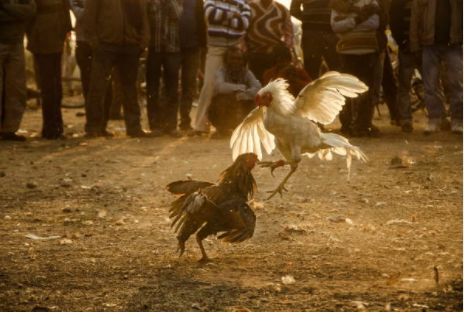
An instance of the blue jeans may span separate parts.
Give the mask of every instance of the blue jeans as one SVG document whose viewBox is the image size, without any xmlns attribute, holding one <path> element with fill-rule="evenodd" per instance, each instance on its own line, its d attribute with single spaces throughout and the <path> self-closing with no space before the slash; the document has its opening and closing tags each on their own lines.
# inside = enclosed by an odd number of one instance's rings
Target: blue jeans
<svg viewBox="0 0 464 312">
<path fill-rule="evenodd" d="M 448 86 L 450 94 L 450 115 L 452 120 L 462 120 L 463 106 L 463 96 L 462 71 L 463 67 L 462 58 L 462 47 L 458 46 L 450 46 L 442 44 L 437 44 L 430 46 L 424 46 L 422 54 L 423 61 L 422 64 L 422 72 L 425 88 L 425 104 L 428 111 L 429 119 L 435 118 L 439 118 L 444 114 L 446 110 L 441 96 L 439 87 L 440 83 L 440 67 L 442 61 L 444 63 L 446 72 L 445 73 L 446 85 Z"/>
<path fill-rule="evenodd" d="M 400 116 L 402 122 L 412 121 L 412 114 L 410 96 L 411 86 L 411 82 L 414 72 L 417 67 L 415 55 L 413 53 L 406 51 L 400 49 L 398 58 L 399 58 L 398 85 L 398 105 Z"/>
</svg>

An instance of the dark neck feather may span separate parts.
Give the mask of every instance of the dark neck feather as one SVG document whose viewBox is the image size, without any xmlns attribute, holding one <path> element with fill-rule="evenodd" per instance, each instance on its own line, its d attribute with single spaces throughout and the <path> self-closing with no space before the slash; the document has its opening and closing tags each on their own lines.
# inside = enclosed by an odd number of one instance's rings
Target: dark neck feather
<svg viewBox="0 0 464 312">
<path fill-rule="evenodd" d="M 232 189 L 233 189 L 239 192 L 245 197 L 251 199 L 253 195 L 257 188 L 255 180 L 250 170 L 246 166 L 245 164 L 240 163 L 234 164 L 225 170 L 221 175 L 218 181 L 220 185 L 230 185 Z"/>
</svg>

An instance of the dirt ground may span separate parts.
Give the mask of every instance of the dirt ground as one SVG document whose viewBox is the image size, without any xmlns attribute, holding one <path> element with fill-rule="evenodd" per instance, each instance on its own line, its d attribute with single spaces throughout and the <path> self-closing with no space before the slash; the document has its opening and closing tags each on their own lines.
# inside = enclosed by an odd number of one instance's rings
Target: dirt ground
<svg viewBox="0 0 464 312">
<path fill-rule="evenodd" d="M 41 123 L 41 111 L 28 109 L 22 125 L 23 132 L 30 138 L 26 143 L 0 142 L 0 311 L 311 311 L 462 311 L 463 233 L 462 137 L 446 132 L 424 137 L 425 117 L 422 112 L 415 112 L 415 132 L 403 135 L 398 128 L 391 126 L 383 106 L 383 116 L 375 120 L 384 134 L 379 138 L 351 139 L 371 158 L 368 164 L 354 162 L 349 183 L 344 160 L 338 157 L 329 162 L 305 158 L 287 186 L 290 192 L 266 202 L 267 191 L 273 189 L 288 170 L 279 168 L 274 179 L 267 169 L 255 168 L 254 174 L 259 186 L 253 205 L 258 220 L 254 238 L 239 245 L 222 245 L 213 236 L 204 243 L 213 263 L 199 264 L 200 253 L 194 239 L 188 241 L 186 255 L 177 258 L 175 234 L 171 231 L 167 211 L 173 198 L 165 191 L 165 184 L 191 175 L 196 179 L 215 181 L 221 171 L 232 162 L 227 139 L 181 138 L 132 139 L 125 137 L 123 121 L 112 121 L 109 128 L 116 133 L 115 139 L 83 139 L 84 118 L 75 115 L 83 109 L 64 109 L 66 132 L 73 137 L 65 141 L 48 141 L 37 138 Z M 60 236 L 49 240 L 30 239 L 27 234 L 43 237 Z M 281 156 L 276 152 L 264 159 L 277 160 Z"/>
</svg>

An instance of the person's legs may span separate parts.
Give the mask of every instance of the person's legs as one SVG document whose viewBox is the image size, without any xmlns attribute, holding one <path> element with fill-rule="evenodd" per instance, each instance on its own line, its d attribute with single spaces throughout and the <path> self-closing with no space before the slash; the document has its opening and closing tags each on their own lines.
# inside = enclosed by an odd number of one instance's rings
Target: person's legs
<svg viewBox="0 0 464 312">
<path fill-rule="evenodd" d="M 63 133 L 63 124 L 61 112 L 61 100 L 62 96 L 61 75 L 61 53 L 55 53 L 53 54 L 35 54 L 34 56 L 36 61 L 39 79 L 41 83 L 42 111 L 43 118 L 42 137 L 50 139 L 58 139 Z"/>
<path fill-rule="evenodd" d="M 324 48 L 323 45 L 324 45 L 323 41 L 321 37 L 321 32 L 319 31 L 307 30 L 303 29 L 302 38 L 302 48 L 304 55 L 304 68 L 313 80 L 317 79 L 319 76 L 319 71 L 321 64 L 322 52 Z"/>
<path fill-rule="evenodd" d="M 22 43 L 19 44 L 9 45 L 8 51 L 9 49 L 8 55 L 2 63 L 0 60 L 0 67 L 3 67 L 3 74 L 0 69 L 0 85 L 3 85 L 3 93 L 0 88 L 0 97 L 3 97 L 0 101 L 0 108 L 2 111 L 0 125 L 0 132 L 6 133 L 4 132 L 14 133 L 18 130 L 26 107 L 27 95 L 27 90 L 25 72 L 25 67 L 24 48 Z M 0 45 L 0 50 L 2 50 L 5 45 Z M 3 53 L 0 51 L 0 58 Z"/>
<path fill-rule="evenodd" d="M 223 56 L 227 49 L 227 47 L 218 47 L 210 46 L 206 57 L 205 72 L 204 82 L 203 87 L 200 94 L 197 113 L 196 117 L 194 130 L 198 132 L 206 132 L 209 130 L 208 119 L 208 109 L 210 105 L 214 90 L 214 81 L 217 69 L 223 64 Z"/>
<path fill-rule="evenodd" d="M 180 104 L 180 114 L 181 118 L 180 129 L 183 130 L 191 130 L 191 125 L 190 111 L 192 106 L 193 98 L 196 86 L 196 77 L 199 66 L 200 58 L 199 49 L 187 49 L 181 51 L 181 78 L 182 90 Z"/>
<path fill-rule="evenodd" d="M 150 49 L 148 53 L 146 65 L 147 91 L 147 111 L 149 126 L 151 130 L 156 130 L 161 131 L 164 127 L 165 118 L 164 117 L 164 110 L 163 106 L 160 101 L 160 97 L 159 92 L 161 73 L 162 59 L 162 53 L 157 53 Z"/>
<path fill-rule="evenodd" d="M 401 126 L 403 131 L 408 132 L 412 131 L 412 114 L 410 98 L 411 84 L 412 77 L 415 69 L 415 59 L 413 54 L 409 52 L 405 52 L 400 49 L 398 58 L 399 58 L 398 85 L 398 93 L 397 100 Z"/>
<path fill-rule="evenodd" d="M 440 73 L 441 51 L 439 46 L 424 46 L 422 53 L 422 72 L 425 91 L 425 104 L 428 112 L 429 124 L 425 132 L 435 132 L 439 130 L 438 125 L 439 127 L 440 120 L 445 110 L 443 102 L 439 92 L 440 77 Z"/>
<path fill-rule="evenodd" d="M 90 83 L 91 70 L 92 60 L 92 50 L 90 44 L 86 42 L 82 41 L 78 41 L 76 44 L 75 57 L 76 55 L 76 61 L 79 68 L 83 94 L 84 98 L 87 99 L 88 92 Z"/>
<path fill-rule="evenodd" d="M 117 55 L 117 61 L 116 63 L 118 72 L 122 74 L 119 76 L 121 84 L 123 106 L 124 110 L 124 118 L 126 126 L 126 133 L 131 136 L 138 135 L 142 130 L 140 122 L 141 113 L 138 101 L 137 88 L 136 84 L 138 71 L 140 48 L 137 46 L 123 46 L 118 48 L 120 51 Z"/>
<path fill-rule="evenodd" d="M 444 51 L 443 58 L 445 66 L 446 85 L 449 90 L 450 101 L 451 129 L 453 132 L 462 133 L 463 105 L 463 92 L 462 71 L 463 67 L 462 58 L 462 47 L 458 46 L 446 46 Z"/>
<path fill-rule="evenodd" d="M 322 53 L 325 61 L 331 71 L 339 71 L 341 67 L 340 55 L 336 52 L 336 46 L 339 39 L 336 35 L 332 32 L 321 31 L 321 35 L 323 42 L 322 49 L 323 47 Z M 313 79 L 319 78 L 318 77 L 310 77 Z"/>
<path fill-rule="evenodd" d="M 167 97 L 167 101 L 165 111 L 165 131 L 171 134 L 175 133 L 177 126 L 177 117 L 179 97 L 178 90 L 179 73 L 180 65 L 181 58 L 180 53 L 164 53 L 163 60 L 163 73 Z"/>
</svg>

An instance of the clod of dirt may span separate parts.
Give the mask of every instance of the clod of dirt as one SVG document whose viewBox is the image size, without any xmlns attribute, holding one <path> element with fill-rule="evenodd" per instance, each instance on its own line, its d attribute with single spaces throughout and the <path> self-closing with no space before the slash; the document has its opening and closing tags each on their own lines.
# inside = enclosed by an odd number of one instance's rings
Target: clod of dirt
<svg viewBox="0 0 464 312">
<path fill-rule="evenodd" d="M 69 208 L 64 208 L 63 207 L 62 212 L 66 213 L 70 213 L 73 211 Z"/>
<path fill-rule="evenodd" d="M 3 218 L 6 220 L 11 220 L 11 217 L 8 215 L 7 215 Z"/>
<path fill-rule="evenodd" d="M 252 311 L 247 308 L 240 308 L 233 311 L 236 312 L 250 312 Z"/>
<path fill-rule="evenodd" d="M 104 210 L 99 210 L 97 214 L 97 217 L 100 218 L 105 218 L 107 214 L 108 213 Z"/>
<path fill-rule="evenodd" d="M 191 306 L 192 309 L 197 310 L 203 310 L 203 309 L 200 305 L 199 303 L 193 303 Z"/>
<path fill-rule="evenodd" d="M 115 224 L 119 226 L 124 225 L 125 225 L 125 223 L 124 219 L 121 219 L 117 220 Z"/>
<path fill-rule="evenodd" d="M 73 244 L 73 241 L 70 239 L 65 238 L 59 241 L 60 246 L 61 245 L 68 245 Z"/>
<path fill-rule="evenodd" d="M 279 238 L 282 238 L 280 239 L 291 241 L 292 239 L 287 233 L 283 232 L 279 232 L 279 235 L 278 233 Z"/>
<path fill-rule="evenodd" d="M 0 178 L 3 177 L 7 176 L 6 175 L 5 172 L 1 171 L 0 172 Z"/>
<path fill-rule="evenodd" d="M 342 216 L 337 216 L 335 217 L 329 217 L 328 220 L 332 222 L 339 223 L 345 222 L 346 221 L 346 217 Z"/>
<path fill-rule="evenodd" d="M 28 182 L 27 184 L 26 182 L 26 187 L 29 189 L 33 189 L 37 188 L 38 184 L 34 182 Z"/>
<path fill-rule="evenodd" d="M 411 157 L 406 155 L 401 155 L 403 156 L 395 156 L 392 158 L 390 162 L 391 168 L 408 168 L 412 166 L 415 162 Z"/>
<path fill-rule="evenodd" d="M 388 225 L 402 225 L 402 224 L 406 225 L 410 225 L 412 222 L 405 220 L 400 220 L 394 219 L 396 220 L 391 220 L 385 223 Z"/>
<path fill-rule="evenodd" d="M 294 224 L 290 224 L 290 225 L 285 226 L 285 228 L 284 230 L 289 233 L 298 233 L 300 234 L 305 232 L 305 230 L 301 229 L 301 228 Z"/>
<path fill-rule="evenodd" d="M 281 276 L 282 283 L 286 285 L 290 284 L 294 284 L 296 282 L 293 276 L 289 275 L 287 275 L 282 277 Z"/>
</svg>

